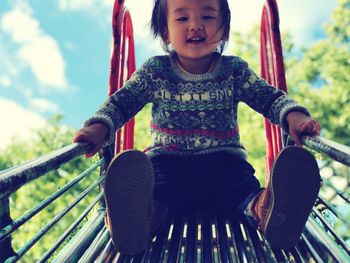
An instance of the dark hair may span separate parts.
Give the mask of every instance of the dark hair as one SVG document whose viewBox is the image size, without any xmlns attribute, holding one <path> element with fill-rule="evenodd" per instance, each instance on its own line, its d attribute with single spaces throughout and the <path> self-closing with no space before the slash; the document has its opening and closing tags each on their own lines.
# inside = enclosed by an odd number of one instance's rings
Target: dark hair
<svg viewBox="0 0 350 263">
<path fill-rule="evenodd" d="M 155 38 L 160 37 L 162 40 L 162 45 L 164 50 L 168 52 L 170 51 L 166 43 L 164 38 L 164 34 L 167 29 L 167 9 L 166 0 L 155 0 L 155 1 L 152 13 L 151 24 L 151 29 L 152 33 Z M 229 38 L 230 28 L 230 24 L 231 16 L 229 6 L 227 0 L 219 0 L 220 4 L 220 11 L 222 18 L 222 22 L 219 29 L 223 29 L 222 39 L 218 48 L 220 53 L 222 53 Z"/>
</svg>

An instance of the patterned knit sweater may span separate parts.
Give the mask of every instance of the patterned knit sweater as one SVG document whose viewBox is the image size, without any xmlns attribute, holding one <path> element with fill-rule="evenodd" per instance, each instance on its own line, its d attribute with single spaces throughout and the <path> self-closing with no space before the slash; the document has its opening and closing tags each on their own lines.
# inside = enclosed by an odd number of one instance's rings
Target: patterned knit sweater
<svg viewBox="0 0 350 263">
<path fill-rule="evenodd" d="M 193 155 L 222 151 L 230 152 L 246 158 L 246 153 L 240 141 L 237 119 L 237 108 L 239 102 L 243 102 L 269 119 L 272 123 L 281 125 L 285 132 L 288 132 L 288 125 L 286 121 L 287 114 L 292 111 L 301 111 L 310 116 L 306 109 L 300 106 L 283 92 L 272 87 L 250 70 L 247 63 L 237 56 L 225 56 L 215 53 L 215 63 L 210 72 L 202 74 L 189 74 L 176 63 L 176 54 L 153 57 L 134 73 L 130 80 L 125 83 L 124 87 L 112 95 L 108 99 L 93 116 L 85 122 L 85 127 L 98 121 L 103 123 L 110 129 L 106 144 L 113 143 L 115 131 L 135 115 L 148 103 L 152 103 L 152 120 L 150 125 L 153 143 L 147 150 L 147 154 L 152 157 L 160 154 Z"/>
</svg>

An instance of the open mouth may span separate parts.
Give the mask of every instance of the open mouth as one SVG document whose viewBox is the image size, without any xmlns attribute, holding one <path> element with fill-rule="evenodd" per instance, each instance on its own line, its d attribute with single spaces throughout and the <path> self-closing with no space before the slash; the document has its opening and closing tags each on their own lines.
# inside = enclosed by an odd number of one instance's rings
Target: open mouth
<svg viewBox="0 0 350 263">
<path fill-rule="evenodd" d="M 198 44 L 204 42 L 206 39 L 203 37 L 192 37 L 194 38 L 189 38 L 187 41 L 187 42 L 195 44 Z"/>
</svg>

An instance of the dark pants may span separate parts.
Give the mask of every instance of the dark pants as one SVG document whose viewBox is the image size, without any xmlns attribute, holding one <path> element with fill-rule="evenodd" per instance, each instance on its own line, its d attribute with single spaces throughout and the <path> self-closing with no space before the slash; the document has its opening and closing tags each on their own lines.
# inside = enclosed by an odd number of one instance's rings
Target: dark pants
<svg viewBox="0 0 350 263">
<path fill-rule="evenodd" d="M 229 153 L 220 152 L 203 155 L 191 156 L 159 156 L 151 158 L 154 167 L 155 177 L 155 181 L 154 198 L 157 210 L 165 211 L 169 210 L 186 212 L 191 211 L 212 211 L 216 213 L 230 216 L 243 211 L 251 200 L 261 191 L 259 182 L 254 175 L 255 170 L 249 163 L 241 158 Z"/>
</svg>

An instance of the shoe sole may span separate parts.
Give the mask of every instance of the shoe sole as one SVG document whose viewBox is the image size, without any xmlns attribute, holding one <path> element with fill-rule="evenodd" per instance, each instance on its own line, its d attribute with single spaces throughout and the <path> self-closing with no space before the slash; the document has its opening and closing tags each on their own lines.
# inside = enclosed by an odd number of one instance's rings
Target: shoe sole
<svg viewBox="0 0 350 263">
<path fill-rule="evenodd" d="M 150 237 L 150 224 L 149 205 L 153 194 L 154 182 L 153 167 L 148 157 L 142 152 L 135 150 L 129 150 L 120 154 L 113 159 L 108 167 L 104 185 L 107 210 L 109 217 L 110 229 L 113 243 L 117 251 L 124 254 L 133 255 L 143 251 L 148 245 Z"/>
<path fill-rule="evenodd" d="M 270 181 L 272 190 L 271 203 L 272 208 L 267 215 L 263 231 L 272 248 L 286 249 L 294 247 L 297 243 L 305 226 L 306 222 L 319 193 L 321 179 L 319 173 L 319 169 L 315 158 L 306 150 L 300 147 L 292 146 L 283 149 L 277 158 L 272 170 L 272 176 Z"/>
</svg>

